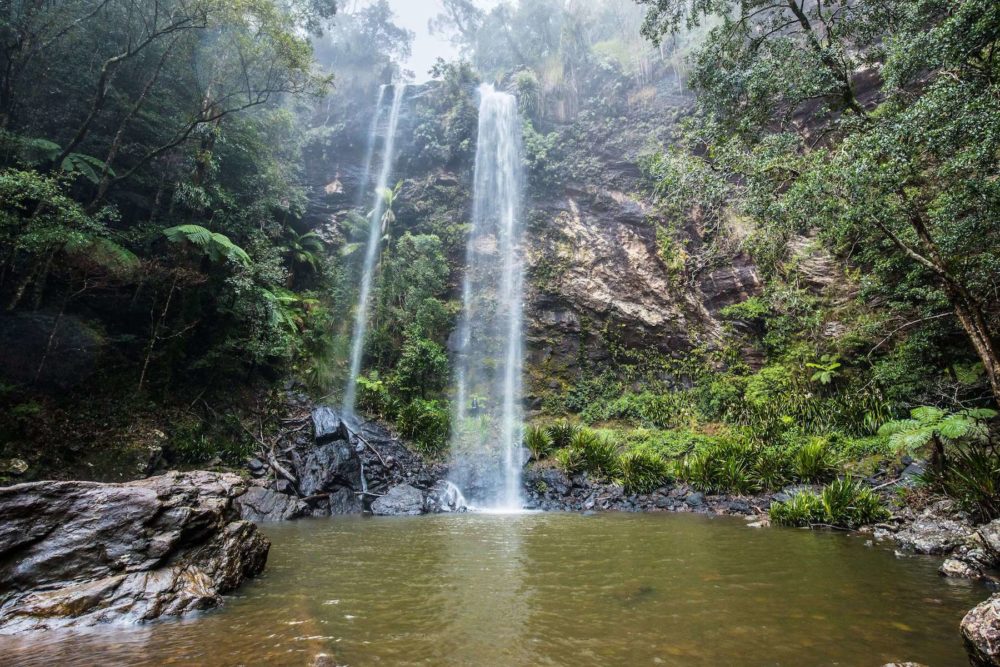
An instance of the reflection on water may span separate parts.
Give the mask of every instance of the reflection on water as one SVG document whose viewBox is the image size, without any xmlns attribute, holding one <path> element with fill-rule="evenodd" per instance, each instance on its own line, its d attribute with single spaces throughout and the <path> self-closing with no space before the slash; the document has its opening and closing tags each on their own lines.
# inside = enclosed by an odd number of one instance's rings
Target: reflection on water
<svg viewBox="0 0 1000 667">
<path fill-rule="evenodd" d="M 327 653 L 342 664 L 505 665 L 872 665 L 911 659 L 935 666 L 967 665 L 957 628 L 962 614 L 988 594 L 981 586 L 939 578 L 935 559 L 896 559 L 889 550 L 865 547 L 862 538 L 795 530 L 751 530 L 741 520 L 687 515 L 455 515 L 435 517 L 309 520 L 265 528 L 274 543 L 266 575 L 244 587 L 223 609 L 189 619 L 137 627 L 0 638 L 0 663 L 7 665 L 307 665 L 317 653 Z"/>
</svg>

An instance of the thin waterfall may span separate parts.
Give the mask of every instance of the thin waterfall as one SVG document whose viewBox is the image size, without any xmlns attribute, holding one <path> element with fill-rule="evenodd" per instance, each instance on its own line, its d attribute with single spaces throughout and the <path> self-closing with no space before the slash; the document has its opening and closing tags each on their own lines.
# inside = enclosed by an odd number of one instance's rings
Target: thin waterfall
<svg viewBox="0 0 1000 667">
<path fill-rule="evenodd" d="M 357 378 L 360 373 L 368 321 L 370 295 L 382 232 L 382 220 L 386 203 L 384 193 L 388 186 L 392 171 L 394 159 L 394 147 L 402 103 L 406 88 L 406 84 L 396 84 L 394 88 L 394 94 L 383 144 L 382 161 L 375 190 L 372 209 L 369 215 L 369 233 L 365 253 L 359 297 L 356 308 L 351 347 L 350 370 L 342 406 L 345 416 L 353 416 L 355 411 L 357 384 Z"/>
<path fill-rule="evenodd" d="M 366 145 L 365 154 L 361 176 L 358 183 L 358 188 L 355 205 L 361 206 L 368 191 L 371 167 L 374 154 L 374 150 L 378 132 L 378 125 L 381 115 L 384 97 L 387 85 L 380 85 L 375 108 L 375 113 L 373 114 Z"/>
<path fill-rule="evenodd" d="M 462 293 L 463 311 L 459 322 L 455 368 L 455 397 L 452 444 L 452 477 L 475 507 L 512 510 L 522 507 L 521 484 L 523 415 L 522 410 L 522 308 L 523 266 L 521 255 L 521 125 L 515 97 L 485 84 L 479 88 L 480 99 L 472 226 L 468 241 Z"/>
</svg>

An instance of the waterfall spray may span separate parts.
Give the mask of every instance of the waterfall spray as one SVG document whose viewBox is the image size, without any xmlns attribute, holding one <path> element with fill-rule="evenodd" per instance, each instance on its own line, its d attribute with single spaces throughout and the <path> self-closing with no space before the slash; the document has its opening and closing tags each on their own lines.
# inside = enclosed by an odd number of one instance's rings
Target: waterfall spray
<svg viewBox="0 0 1000 667">
<path fill-rule="evenodd" d="M 342 406 L 345 416 L 353 416 L 355 411 L 357 384 L 357 378 L 360 373 L 369 312 L 369 300 L 382 232 L 382 220 L 386 204 L 384 192 L 388 186 L 394 160 L 394 147 L 402 103 L 406 88 L 405 84 L 396 84 L 383 145 L 382 163 L 375 189 L 374 200 L 369 222 L 369 233 L 365 253 L 359 297 L 356 308 L 351 347 L 350 370 Z"/>
<path fill-rule="evenodd" d="M 522 428 L 522 309 L 523 263 L 521 257 L 521 127 L 515 98 L 484 84 L 480 89 L 479 125 L 475 170 L 474 207 L 462 291 L 463 309 L 459 324 L 455 368 L 456 387 L 452 444 L 452 475 L 474 506 L 510 510 L 521 508 Z"/>
</svg>

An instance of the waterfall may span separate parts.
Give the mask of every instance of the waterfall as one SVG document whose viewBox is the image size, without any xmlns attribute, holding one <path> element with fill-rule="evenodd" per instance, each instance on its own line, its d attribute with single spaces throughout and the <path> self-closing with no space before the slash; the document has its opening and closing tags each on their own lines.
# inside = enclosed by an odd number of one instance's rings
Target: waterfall
<svg viewBox="0 0 1000 667">
<path fill-rule="evenodd" d="M 365 254 L 359 296 L 356 308 L 352 337 L 350 363 L 350 370 L 342 406 L 345 416 L 353 416 L 355 410 L 357 383 L 357 378 L 360 373 L 368 321 L 370 293 L 382 234 L 382 218 L 385 211 L 385 200 L 383 193 L 389 186 L 394 158 L 394 147 L 402 103 L 406 88 L 406 84 L 396 84 L 394 88 L 393 98 L 383 143 L 382 162 L 375 190 L 372 209 L 369 215 L 369 232 Z M 384 89 L 380 94 L 380 102 Z"/>
<path fill-rule="evenodd" d="M 365 154 L 361 176 L 358 183 L 358 190 L 356 200 L 356 206 L 361 206 L 368 187 L 371 168 L 378 131 L 378 125 L 381 113 L 387 85 L 380 85 L 375 107 L 375 113 L 373 114 L 367 140 Z"/>
<path fill-rule="evenodd" d="M 523 265 L 520 254 L 521 232 L 521 126 L 515 98 L 484 84 L 480 89 L 479 123 L 475 170 L 473 219 L 466 252 L 466 269 L 462 289 L 462 314 L 459 322 L 455 367 L 455 395 L 452 444 L 452 476 L 474 506 L 510 510 L 521 508 L 522 435 L 522 301 Z"/>
</svg>

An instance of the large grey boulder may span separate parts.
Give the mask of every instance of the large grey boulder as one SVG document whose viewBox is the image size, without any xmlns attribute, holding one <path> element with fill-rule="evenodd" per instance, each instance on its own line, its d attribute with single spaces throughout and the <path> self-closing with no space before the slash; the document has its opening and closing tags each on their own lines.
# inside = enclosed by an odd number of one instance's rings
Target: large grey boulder
<svg viewBox="0 0 1000 667">
<path fill-rule="evenodd" d="M 970 660 L 971 664 L 977 667 L 995 667 L 1000 665 L 1000 594 L 996 594 L 967 613 L 961 623 L 961 631 Z"/>
<path fill-rule="evenodd" d="M 252 521 L 261 522 L 281 521 L 299 518 L 307 515 L 310 509 L 308 505 L 296 497 L 259 486 L 252 486 L 242 495 L 236 499 L 242 518 Z"/>
<path fill-rule="evenodd" d="M 314 429 L 314 436 L 317 444 L 322 444 L 334 440 L 349 440 L 349 435 L 346 426 L 342 419 L 332 408 L 326 406 L 322 406 L 314 409 L 311 415 Z"/>
<path fill-rule="evenodd" d="M 387 494 L 376 499 L 372 504 L 371 509 L 373 514 L 386 516 L 393 515 L 416 515 L 423 514 L 425 510 L 425 497 L 423 492 L 409 484 L 401 484 L 390 489 Z"/>
<path fill-rule="evenodd" d="M 249 521 L 242 520 L 235 500 L 246 491 L 237 475 L 203 472 L 173 473 L 125 484 L 105 484 L 89 482 L 39 482 L 0 488 L 0 633 L 114 622 L 142 622 L 221 604 L 221 595 L 263 570 L 270 544 Z"/>
<path fill-rule="evenodd" d="M 341 487 L 346 487 L 354 491 L 360 487 L 360 459 L 354 448 L 345 440 L 337 440 L 311 449 L 305 456 L 301 465 L 297 466 L 299 477 L 299 490 L 304 497 L 333 491 Z"/>
</svg>

